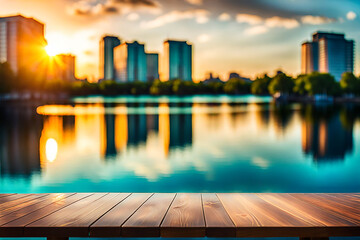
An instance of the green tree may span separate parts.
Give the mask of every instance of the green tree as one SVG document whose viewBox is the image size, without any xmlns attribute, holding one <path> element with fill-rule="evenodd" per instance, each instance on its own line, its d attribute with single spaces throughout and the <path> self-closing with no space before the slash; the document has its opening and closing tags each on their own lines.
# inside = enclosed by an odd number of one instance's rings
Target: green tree
<svg viewBox="0 0 360 240">
<path fill-rule="evenodd" d="M 138 81 L 134 81 L 136 82 L 131 83 L 131 86 L 130 93 L 134 95 L 149 94 L 149 84 L 144 82 Z"/>
<path fill-rule="evenodd" d="M 178 95 L 191 95 L 196 93 L 196 87 L 197 85 L 191 81 L 184 81 L 177 79 L 179 80 L 174 80 L 172 83 L 172 89 L 173 93 L 177 94 Z"/>
<path fill-rule="evenodd" d="M 173 93 L 172 88 L 172 81 L 169 81 L 163 82 L 159 80 L 155 80 L 152 84 L 150 88 L 150 94 L 155 95 L 169 95 Z"/>
<path fill-rule="evenodd" d="M 302 96 L 307 95 L 308 92 L 307 91 L 305 85 L 306 87 L 306 75 L 300 75 L 295 79 L 295 83 L 294 90 L 293 88 L 294 93 L 298 94 Z"/>
<path fill-rule="evenodd" d="M 271 81 L 271 79 L 266 73 L 263 77 L 259 77 L 252 83 L 251 88 L 251 92 L 256 95 L 265 95 L 269 94 L 268 88 Z"/>
<path fill-rule="evenodd" d="M 85 95 L 98 94 L 99 92 L 99 84 L 97 83 L 90 83 L 86 81 L 75 81 L 77 82 L 72 83 L 70 88 L 73 95 Z"/>
<path fill-rule="evenodd" d="M 229 80 L 224 84 L 224 92 L 228 94 L 246 94 L 250 93 L 250 84 L 245 82 L 243 79 L 235 78 L 233 78 Z"/>
<path fill-rule="evenodd" d="M 333 76 L 327 73 L 321 73 L 315 72 L 310 74 L 305 77 L 306 84 L 305 85 L 305 89 L 311 96 L 318 94 L 334 95 L 338 94 L 340 89 L 339 85 L 336 81 Z"/>
<path fill-rule="evenodd" d="M 113 80 L 104 80 L 106 81 L 101 81 L 98 85 L 100 92 L 105 95 L 114 95 L 119 94 L 120 87 L 118 83 L 117 83 Z"/>
<path fill-rule="evenodd" d="M 293 78 L 283 73 L 279 73 L 272 79 L 268 87 L 269 93 L 273 94 L 277 93 L 284 94 L 291 94 L 295 85 L 294 80 Z"/>
<path fill-rule="evenodd" d="M 360 93 L 360 79 L 357 78 L 353 73 L 349 72 L 342 74 L 342 78 L 340 82 L 341 89 L 346 93 L 349 94 L 359 95 Z"/>
</svg>

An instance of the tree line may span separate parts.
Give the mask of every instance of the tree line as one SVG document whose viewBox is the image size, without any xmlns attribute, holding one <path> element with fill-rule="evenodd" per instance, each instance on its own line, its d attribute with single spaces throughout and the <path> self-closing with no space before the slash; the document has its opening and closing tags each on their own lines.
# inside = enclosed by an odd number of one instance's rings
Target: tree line
<svg viewBox="0 0 360 240">
<path fill-rule="evenodd" d="M 255 79 L 254 81 L 250 82 L 237 78 L 233 78 L 225 82 L 211 81 L 206 83 L 202 82 L 196 83 L 189 81 L 183 81 L 179 79 L 165 82 L 158 80 L 151 82 L 142 82 L 120 83 L 110 80 L 102 81 L 98 83 L 90 83 L 86 81 L 81 81 L 69 82 L 58 80 L 46 81 L 45 78 L 24 69 L 20 69 L 17 75 L 13 73 L 8 63 L 0 63 L 0 93 L 23 92 L 65 93 L 72 95 L 94 95 L 98 94 L 107 95 L 142 95 L 146 94 L 155 95 L 184 95 L 207 94 L 230 94 L 234 95 L 239 94 L 274 95 L 274 94 L 304 96 L 313 96 L 318 94 L 332 96 L 341 96 L 345 95 L 360 96 L 360 79 L 352 73 L 344 73 L 340 82 L 337 82 L 333 76 L 329 74 L 316 72 L 305 75 L 300 75 L 295 78 L 281 72 L 272 77 L 266 74 Z"/>
</svg>

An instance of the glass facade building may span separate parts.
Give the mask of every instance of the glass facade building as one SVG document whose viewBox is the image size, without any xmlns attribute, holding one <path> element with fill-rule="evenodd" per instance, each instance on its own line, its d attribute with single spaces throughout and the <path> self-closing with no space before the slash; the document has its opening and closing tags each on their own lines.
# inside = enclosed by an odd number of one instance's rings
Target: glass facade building
<svg viewBox="0 0 360 240">
<path fill-rule="evenodd" d="M 120 45 L 121 42 L 119 38 L 114 36 L 106 36 L 101 39 L 100 44 L 100 55 L 99 64 L 100 62 L 99 76 L 100 80 L 115 80 L 116 76 L 114 65 L 114 48 Z"/>
<path fill-rule="evenodd" d="M 187 81 L 192 81 L 192 71 L 193 57 L 192 46 L 185 41 L 178 41 L 168 40 L 164 42 L 164 54 L 163 58 L 162 65 L 161 79 L 166 81 L 176 79 L 181 79 Z"/>
<path fill-rule="evenodd" d="M 16 16 L 0 17 L 0 62 L 8 62 L 16 75 L 20 69 L 25 68 L 32 71 L 39 70 L 43 63 L 44 58 L 46 55 L 45 49 L 46 43 L 44 36 L 44 24 L 32 18 L 27 18 L 17 14 Z"/>
<path fill-rule="evenodd" d="M 116 74 L 116 81 L 121 82 L 131 82 L 138 81 L 147 82 L 147 56 L 146 56 L 144 44 L 141 44 L 136 41 L 132 43 L 124 43 L 120 45 L 114 49 L 115 66 Z"/>
<path fill-rule="evenodd" d="M 159 79 L 159 54 L 155 53 L 148 53 L 146 54 L 147 60 L 147 79 L 149 82 Z"/>
<path fill-rule="evenodd" d="M 346 72 L 354 72 L 354 41 L 345 39 L 345 34 L 340 34 L 321 32 L 317 32 L 313 34 L 313 38 L 311 42 L 306 42 L 302 44 L 302 74 L 308 74 L 317 71 L 323 73 L 329 73 L 333 75 L 337 81 L 340 81 L 342 74 Z"/>
</svg>

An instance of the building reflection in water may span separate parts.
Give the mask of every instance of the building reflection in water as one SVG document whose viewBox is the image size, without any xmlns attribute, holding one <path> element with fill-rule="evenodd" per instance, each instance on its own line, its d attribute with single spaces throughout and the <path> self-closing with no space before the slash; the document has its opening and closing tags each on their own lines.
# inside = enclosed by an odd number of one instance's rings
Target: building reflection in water
<svg viewBox="0 0 360 240">
<path fill-rule="evenodd" d="M 141 105 L 131 106 L 124 104 L 91 104 L 60 107 L 55 112 L 56 107 L 52 106 L 52 112 L 48 114 L 36 115 L 34 107 L 10 106 L 0 108 L 0 170 L 2 175 L 23 176 L 28 177 L 35 173 L 47 170 L 52 163 L 52 169 L 58 169 L 58 166 L 74 158 L 86 160 L 90 156 L 98 156 L 102 159 L 115 160 L 121 156 L 125 156 L 127 149 L 133 149 L 145 152 L 144 147 L 158 148 L 154 152 L 165 159 L 170 158 L 172 151 L 190 149 L 193 145 L 194 137 L 203 141 L 202 145 L 206 146 L 208 137 L 221 134 L 221 138 L 241 145 L 245 138 L 237 139 L 231 137 L 236 136 L 243 136 L 248 133 L 255 134 L 257 139 L 265 141 L 273 141 L 274 137 L 287 134 L 286 129 L 291 129 L 289 135 L 301 128 L 303 152 L 312 157 L 315 162 L 337 161 L 344 160 L 347 154 L 352 153 L 354 143 L 353 136 L 354 124 L 360 113 L 359 109 L 354 107 L 318 107 L 311 105 L 300 107 L 300 111 L 295 110 L 289 106 L 277 106 L 256 104 L 240 105 L 219 104 L 215 105 L 201 104 L 159 103 L 150 106 L 157 111 L 149 111 L 145 104 Z M 196 109 L 195 113 L 182 109 Z M 299 142 L 298 135 L 294 135 Z"/>
<path fill-rule="evenodd" d="M 352 153 L 353 149 L 353 122 L 351 118 L 346 118 L 342 120 L 342 115 L 347 108 L 342 109 L 342 114 L 338 107 L 328 106 L 318 106 L 310 105 L 302 109 L 303 122 L 302 125 L 302 147 L 305 154 L 312 156 L 315 162 L 320 163 L 324 162 L 343 161 L 345 158 L 346 154 Z"/>
<path fill-rule="evenodd" d="M 177 113 L 173 114 L 170 113 L 170 107 L 168 103 L 161 103 L 156 106 L 159 110 L 159 114 L 148 114 L 142 113 L 120 114 L 112 112 L 104 114 L 104 122 L 105 126 L 103 126 L 104 132 L 102 135 L 102 144 L 105 148 L 103 152 L 105 158 L 112 158 L 120 154 L 126 147 L 135 148 L 145 145 L 148 139 L 149 134 L 156 134 L 160 141 L 163 147 L 163 152 L 166 157 L 172 149 L 183 148 L 192 145 L 192 136 L 193 132 L 192 119 L 192 114 L 181 114 Z M 115 104 L 105 104 L 104 107 L 108 109 L 115 109 L 119 106 Z M 182 104 L 181 107 L 191 107 L 191 104 Z M 145 106 L 136 106 L 142 108 Z"/>
<path fill-rule="evenodd" d="M 32 174 L 40 171 L 39 141 L 41 133 L 42 125 L 41 116 L 34 116 L 35 108 L 27 106 L 17 106 L 14 108 L 10 105 L 0 108 L 0 167 L 1 175 L 30 177 Z"/>
</svg>

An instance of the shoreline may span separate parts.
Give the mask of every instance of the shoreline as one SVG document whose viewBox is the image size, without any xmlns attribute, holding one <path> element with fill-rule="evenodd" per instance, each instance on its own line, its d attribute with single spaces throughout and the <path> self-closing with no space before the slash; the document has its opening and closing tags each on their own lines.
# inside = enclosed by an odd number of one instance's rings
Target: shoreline
<svg viewBox="0 0 360 240">
<path fill-rule="evenodd" d="M 263 95 L 243 94 L 239 95 L 221 94 L 208 94 L 186 95 L 72 95 L 65 93 L 60 94 L 27 94 L 23 95 L 19 94 L 0 94 L 0 104 L 7 103 L 24 103 L 24 102 L 45 104 L 46 103 L 64 103 L 75 103 L 74 99 L 78 98 L 82 99 L 101 98 L 105 99 L 114 98 L 114 99 L 119 98 L 130 98 L 134 99 L 149 98 L 176 98 L 180 99 L 191 98 L 206 98 L 210 97 L 229 98 L 229 103 L 232 103 L 231 98 L 251 97 L 260 98 L 272 98 L 269 102 L 284 103 L 307 103 L 311 104 L 320 103 L 339 104 L 346 103 L 360 103 L 360 97 L 326 97 L 316 101 L 315 97 L 305 96 L 289 96 L 277 98 L 269 95 Z M 238 101 L 234 101 L 233 103 L 238 103 Z"/>
</svg>

